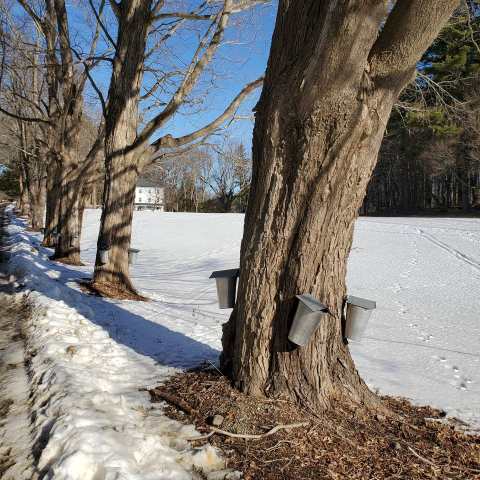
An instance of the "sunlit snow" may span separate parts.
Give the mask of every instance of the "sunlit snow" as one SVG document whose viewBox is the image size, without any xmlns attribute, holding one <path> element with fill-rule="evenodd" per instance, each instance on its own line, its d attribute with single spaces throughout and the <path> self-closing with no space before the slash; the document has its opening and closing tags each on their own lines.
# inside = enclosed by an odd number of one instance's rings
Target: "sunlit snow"
<svg viewBox="0 0 480 480">
<path fill-rule="evenodd" d="M 25 231 L 18 219 L 9 228 L 17 243 L 11 265 L 22 275 L 37 307 L 29 328 L 33 372 L 38 391 L 35 399 L 38 433 L 48 424 L 48 441 L 39 463 L 52 471 L 55 479 L 191 479 L 192 464 L 210 470 L 222 468 L 222 461 L 214 451 L 194 451 L 184 439 L 194 433 L 193 427 L 185 427 L 164 417 L 160 407 L 153 408 L 142 388 L 157 384 L 175 371 L 206 361 L 216 362 L 221 346 L 221 327 L 231 311 L 217 309 L 215 284 L 208 278 L 212 270 L 237 267 L 244 217 L 238 214 L 206 214 L 135 212 L 132 246 L 141 250 L 138 262 L 131 269 L 133 282 L 151 302 L 109 301 L 83 294 L 75 281 L 92 273 L 100 212 L 87 209 L 82 241 L 84 267 L 68 267 L 48 261 L 49 251 L 39 246 L 40 236 Z M 358 219 L 348 273 L 349 294 L 376 300 L 377 307 L 362 343 L 349 343 L 356 364 L 369 385 L 382 393 L 407 397 L 419 404 L 432 404 L 480 429 L 480 219 L 380 218 Z"/>
</svg>

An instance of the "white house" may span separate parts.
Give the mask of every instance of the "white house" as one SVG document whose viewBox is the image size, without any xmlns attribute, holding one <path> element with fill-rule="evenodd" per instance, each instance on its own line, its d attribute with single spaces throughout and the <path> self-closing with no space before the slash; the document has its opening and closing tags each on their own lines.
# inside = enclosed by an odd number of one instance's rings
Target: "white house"
<svg viewBox="0 0 480 480">
<path fill-rule="evenodd" d="M 137 182 L 135 193 L 135 209 L 139 210 L 146 209 L 150 209 L 164 211 L 165 207 L 164 191 L 164 187 L 157 182 L 146 178 L 140 177 Z"/>
</svg>

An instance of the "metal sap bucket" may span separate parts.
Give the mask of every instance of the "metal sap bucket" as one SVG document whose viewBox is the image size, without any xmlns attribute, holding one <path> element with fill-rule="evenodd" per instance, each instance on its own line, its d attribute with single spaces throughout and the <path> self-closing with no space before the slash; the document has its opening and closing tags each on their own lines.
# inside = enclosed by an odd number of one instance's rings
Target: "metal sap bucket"
<svg viewBox="0 0 480 480">
<path fill-rule="evenodd" d="M 128 252 L 129 258 L 129 264 L 134 264 L 137 262 L 140 250 L 138 249 L 133 248 L 129 248 Z"/>
<path fill-rule="evenodd" d="M 220 309 L 234 308 L 236 297 L 236 287 L 239 274 L 239 268 L 236 269 L 218 271 L 214 271 L 209 278 L 215 278 L 216 282 L 218 302 Z"/>
<path fill-rule="evenodd" d="M 104 265 L 108 263 L 109 257 L 109 249 L 100 249 L 99 252 L 99 260 L 102 265 Z"/>
<path fill-rule="evenodd" d="M 347 303 L 346 322 L 345 331 L 345 337 L 351 340 L 360 341 L 364 334 L 367 328 L 369 320 L 373 311 L 376 307 L 376 302 L 367 299 L 351 296 L 347 296 Z"/>
<path fill-rule="evenodd" d="M 328 308 L 323 304 L 317 300 L 312 295 L 306 294 L 301 295 L 297 295 L 298 300 L 298 304 L 294 319 L 289 332 L 288 339 L 293 343 L 300 346 L 305 346 L 308 342 L 318 327 L 323 316 L 328 313 Z"/>
</svg>

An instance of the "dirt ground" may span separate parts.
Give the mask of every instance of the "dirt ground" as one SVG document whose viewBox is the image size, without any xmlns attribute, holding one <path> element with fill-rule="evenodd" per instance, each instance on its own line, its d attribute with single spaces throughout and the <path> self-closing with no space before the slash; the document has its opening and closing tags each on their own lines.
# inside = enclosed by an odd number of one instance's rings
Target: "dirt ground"
<svg viewBox="0 0 480 480">
<path fill-rule="evenodd" d="M 167 401 L 166 412 L 170 417 L 188 423 L 193 422 L 205 438 L 193 441 L 195 445 L 209 442 L 222 450 L 230 468 L 242 472 L 245 480 L 332 479 L 480 479 L 480 437 L 463 433 L 461 423 L 453 420 L 446 421 L 444 412 L 427 407 L 415 407 L 406 400 L 386 397 L 381 398 L 393 414 L 389 417 L 340 404 L 329 412 L 318 414 L 295 406 L 287 401 L 249 398 L 232 388 L 225 377 L 210 368 L 179 374 L 157 388 L 150 391 L 152 401 Z M 259 440 L 236 437 L 213 431 L 211 424 L 215 415 L 223 417 L 223 422 L 217 428 L 233 434 L 254 434 L 263 435 Z M 302 424 L 270 435 L 264 434 L 277 425 Z"/>
</svg>

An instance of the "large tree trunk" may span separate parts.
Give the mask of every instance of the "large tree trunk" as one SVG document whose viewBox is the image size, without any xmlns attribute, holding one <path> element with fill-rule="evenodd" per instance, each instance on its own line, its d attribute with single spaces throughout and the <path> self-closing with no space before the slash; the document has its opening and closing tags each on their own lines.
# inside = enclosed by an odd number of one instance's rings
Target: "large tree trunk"
<svg viewBox="0 0 480 480">
<path fill-rule="evenodd" d="M 103 206 L 98 243 L 98 250 L 109 249 L 108 263 L 102 265 L 98 254 L 94 274 L 94 284 L 101 288 L 107 287 L 124 294 L 136 294 L 129 278 L 128 252 L 131 238 L 131 230 L 136 182 L 138 177 L 138 165 L 142 154 L 136 151 L 128 152 L 128 148 L 133 144 L 137 136 L 139 95 L 143 74 L 144 55 L 148 28 L 151 12 L 151 1 L 133 0 L 125 5 L 120 17 L 116 56 L 108 95 L 109 103 L 106 119 L 105 152 L 105 174 Z"/>
<path fill-rule="evenodd" d="M 354 224 L 369 181 L 392 106 L 401 89 L 411 77 L 415 59 L 402 72 L 386 81 L 382 70 L 378 83 L 374 83 L 373 61 L 367 62 L 385 14 L 384 2 L 322 2 L 315 0 L 292 2 L 280 1 L 276 26 L 263 91 L 257 107 L 253 143 L 253 175 L 241 249 L 240 276 L 237 303 L 230 319 L 224 328 L 222 366 L 231 376 L 236 386 L 251 396 L 280 395 L 317 408 L 326 408 L 336 399 L 345 399 L 370 406 L 377 405 L 377 400 L 359 377 L 342 334 L 342 315 L 346 291 L 345 280 L 348 255 L 351 247 Z M 296 304 L 295 295 L 309 293 L 328 306 L 329 312 L 306 347 L 292 348 L 287 339 Z"/>
</svg>

